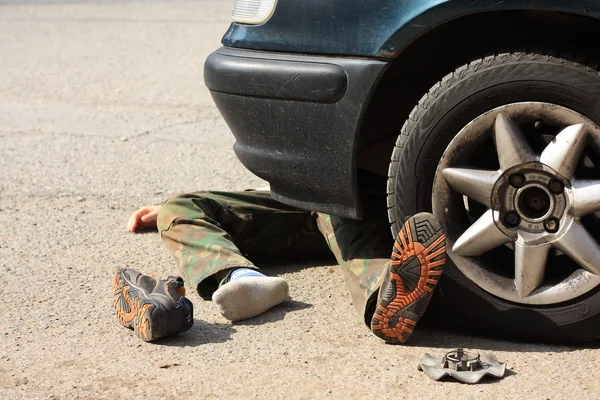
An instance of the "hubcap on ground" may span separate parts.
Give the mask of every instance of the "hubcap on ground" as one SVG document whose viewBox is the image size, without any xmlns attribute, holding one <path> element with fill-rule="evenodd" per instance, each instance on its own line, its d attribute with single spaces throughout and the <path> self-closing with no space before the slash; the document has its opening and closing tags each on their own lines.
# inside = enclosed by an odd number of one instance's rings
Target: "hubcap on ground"
<svg viewBox="0 0 600 400">
<path fill-rule="evenodd" d="M 490 111 L 475 119 L 459 132 L 449 145 L 439 163 L 433 190 L 434 213 L 441 219 L 448 236 L 449 255 L 455 264 L 466 276 L 483 289 L 506 300 L 527 304 L 554 304 L 579 297 L 600 284 L 600 245 L 594 235 L 587 230 L 582 218 L 596 213 L 600 218 L 600 177 L 593 179 L 578 179 L 576 173 L 588 145 L 600 150 L 600 128 L 580 114 L 566 108 L 546 103 L 529 102 L 510 104 Z M 469 165 L 475 151 L 490 141 L 490 136 L 494 143 L 498 169 L 488 170 Z M 561 262 L 553 262 L 558 256 L 571 258 L 575 267 L 565 275 L 561 275 Z M 555 131 L 545 134 L 546 142 L 539 144 L 543 135 L 530 132 L 541 127 L 554 127 Z M 600 165 L 593 164 L 591 170 L 600 170 Z"/>
</svg>

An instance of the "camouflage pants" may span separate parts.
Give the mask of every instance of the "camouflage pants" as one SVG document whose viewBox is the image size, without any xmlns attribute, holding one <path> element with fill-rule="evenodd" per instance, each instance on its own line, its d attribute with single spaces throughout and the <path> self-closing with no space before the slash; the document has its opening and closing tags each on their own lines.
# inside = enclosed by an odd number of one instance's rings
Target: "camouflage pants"
<svg viewBox="0 0 600 400">
<path fill-rule="evenodd" d="M 387 221 L 360 221 L 313 213 L 282 204 L 273 199 L 268 191 L 246 191 L 242 192 L 200 192 L 182 195 L 168 199 L 163 205 L 158 217 L 158 228 L 165 245 L 176 260 L 184 276 L 197 290 L 201 297 L 208 300 L 232 268 L 243 267 L 258 269 L 253 261 L 265 261 L 271 264 L 291 259 L 295 260 L 304 259 L 321 260 L 333 254 L 342 270 L 355 307 L 368 326 L 374 310 L 378 289 L 383 278 L 383 273 L 389 261 L 393 242 Z"/>
</svg>

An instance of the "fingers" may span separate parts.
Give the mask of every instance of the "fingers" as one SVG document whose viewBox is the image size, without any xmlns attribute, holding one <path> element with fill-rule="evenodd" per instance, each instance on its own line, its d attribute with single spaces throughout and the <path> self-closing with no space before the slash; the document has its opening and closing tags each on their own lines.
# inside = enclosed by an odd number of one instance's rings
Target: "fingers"
<svg viewBox="0 0 600 400">
<path fill-rule="evenodd" d="M 143 207 L 137 210 L 133 213 L 132 214 L 128 222 L 127 227 L 128 232 L 134 232 L 139 228 L 141 227 L 141 222 L 144 215 L 151 211 L 152 207 Z"/>
<path fill-rule="evenodd" d="M 152 211 L 140 217 L 141 221 L 146 222 L 150 222 L 153 220 L 155 220 L 158 213 L 154 211 Z"/>
<path fill-rule="evenodd" d="M 132 214 L 132 215 L 129 219 L 127 225 L 127 231 L 130 232 L 135 232 L 135 231 L 137 228 L 137 218 L 136 213 Z"/>
<path fill-rule="evenodd" d="M 145 227 L 156 227 L 156 223 L 160 206 L 145 206 L 135 211 L 131 216 L 127 224 L 127 228 L 128 232 L 134 232 L 139 229 Z"/>
<path fill-rule="evenodd" d="M 151 223 L 156 223 L 160 209 L 160 206 L 154 206 L 144 215 L 142 215 L 141 220 L 141 221 Z"/>
</svg>

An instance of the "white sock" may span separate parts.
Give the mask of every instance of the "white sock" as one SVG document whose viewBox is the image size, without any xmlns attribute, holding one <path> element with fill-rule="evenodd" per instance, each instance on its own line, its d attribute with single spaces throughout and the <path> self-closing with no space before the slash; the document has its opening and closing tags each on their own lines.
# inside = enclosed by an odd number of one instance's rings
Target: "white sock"
<svg viewBox="0 0 600 400">
<path fill-rule="evenodd" d="M 227 282 L 230 282 L 238 279 L 242 277 L 254 276 L 257 277 L 266 277 L 266 276 L 257 270 L 248 268 L 238 268 L 231 272 Z"/>
<path fill-rule="evenodd" d="M 281 303 L 288 297 L 289 289 L 287 282 L 281 278 L 277 277 L 268 277 L 255 270 L 244 268 L 239 268 L 232 272 L 230 276 L 229 281 L 222 286 L 213 294 L 212 299 L 220 313 L 226 318 L 231 321 L 237 321 L 254 317 Z"/>
</svg>

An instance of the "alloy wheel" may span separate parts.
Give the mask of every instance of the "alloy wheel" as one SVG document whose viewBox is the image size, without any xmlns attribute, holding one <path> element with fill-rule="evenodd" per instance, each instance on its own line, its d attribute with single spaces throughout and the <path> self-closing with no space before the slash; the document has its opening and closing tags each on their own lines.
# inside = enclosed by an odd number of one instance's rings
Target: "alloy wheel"
<svg viewBox="0 0 600 400">
<path fill-rule="evenodd" d="M 433 188 L 433 212 L 440 218 L 448 234 L 449 255 L 457 268 L 482 289 L 503 299 L 524 304 L 554 304 L 577 298 L 600 285 L 600 246 L 597 235 L 589 229 L 591 220 L 597 222 L 600 215 L 600 173 L 600 166 L 590 159 L 589 154 L 600 153 L 600 128 L 581 114 L 558 105 L 536 102 L 507 104 L 479 116 L 462 129 L 448 146 L 439 163 Z M 477 152 L 493 141 L 494 150 L 483 156 Z M 560 267 L 566 257 L 572 267 Z M 481 166 L 492 165 L 493 169 Z"/>
</svg>

